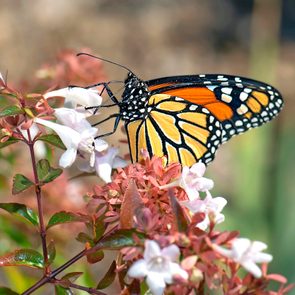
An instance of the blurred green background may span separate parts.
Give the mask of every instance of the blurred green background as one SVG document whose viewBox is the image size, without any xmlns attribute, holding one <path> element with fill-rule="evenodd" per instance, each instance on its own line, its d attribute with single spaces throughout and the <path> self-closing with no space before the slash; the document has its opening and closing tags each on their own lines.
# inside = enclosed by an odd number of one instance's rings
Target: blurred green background
<svg viewBox="0 0 295 295">
<path fill-rule="evenodd" d="M 285 275 L 291 282 L 295 281 L 295 102 L 295 0 L 184 0 L 180 1 L 172 0 L 58 0 L 0 0 L 0 71 L 4 74 L 8 71 L 9 81 L 14 82 L 24 79 L 29 80 L 40 65 L 54 60 L 57 53 L 68 48 L 78 52 L 85 48 L 91 49 L 92 53 L 121 63 L 129 67 L 143 79 L 182 74 L 213 73 L 231 74 L 251 77 L 271 84 L 280 90 L 285 100 L 285 107 L 279 117 L 267 125 L 235 138 L 220 148 L 215 161 L 208 170 L 215 183 L 214 193 L 228 199 L 229 203 L 225 210 L 226 219 L 221 228 L 241 231 L 241 236 L 266 242 L 269 246 L 268 252 L 274 255 L 270 270 Z M 0 255 L 18 246 L 29 247 L 32 243 L 39 247 L 39 243 L 24 235 L 26 229 L 16 233 L 12 218 L 1 212 L 0 223 Z M 23 200 L 9 195 L 7 178 L 13 174 L 12 169 L 17 169 L 17 153 L 5 150 L 0 153 L 0 168 L 1 202 L 9 201 L 22 202 Z M 14 268 L 0 269 L 0 285 L 5 284 L 12 286 L 17 275 L 19 283 L 15 290 L 23 290 L 35 280 L 23 279 L 23 273 Z M 71 233 L 60 255 L 60 261 L 79 250 L 81 245 L 71 241 Z M 105 69 L 109 79 L 123 80 L 126 73 L 122 69 L 106 64 Z M 119 132 L 112 137 L 113 144 L 118 146 L 123 134 Z M 76 207 L 84 205 L 77 195 L 74 200 Z M 86 280 L 91 283 L 91 273 Z M 38 277 L 38 272 L 31 275 Z"/>
</svg>

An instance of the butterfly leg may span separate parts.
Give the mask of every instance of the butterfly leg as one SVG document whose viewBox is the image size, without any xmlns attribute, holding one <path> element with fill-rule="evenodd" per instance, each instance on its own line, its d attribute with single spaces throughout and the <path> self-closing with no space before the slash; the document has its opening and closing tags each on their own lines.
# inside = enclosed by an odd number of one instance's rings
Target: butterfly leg
<svg viewBox="0 0 295 295">
<path fill-rule="evenodd" d="M 112 115 L 111 115 L 105 119 L 99 122 L 92 125 L 93 126 L 95 126 L 104 122 L 107 121 L 112 118 L 116 118 L 113 129 L 112 131 L 98 136 L 94 138 L 99 138 L 111 135 L 116 132 L 116 131 L 118 127 L 119 121 L 120 123 L 121 115 L 119 114 L 114 114 Z"/>
</svg>

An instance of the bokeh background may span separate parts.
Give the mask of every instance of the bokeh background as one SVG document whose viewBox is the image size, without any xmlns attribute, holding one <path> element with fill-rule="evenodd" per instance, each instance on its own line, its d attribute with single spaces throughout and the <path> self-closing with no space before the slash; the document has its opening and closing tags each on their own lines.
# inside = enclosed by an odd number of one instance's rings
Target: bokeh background
<svg viewBox="0 0 295 295">
<path fill-rule="evenodd" d="M 129 67 L 143 79 L 150 79 L 163 76 L 186 74 L 209 73 L 234 74 L 254 78 L 271 84 L 279 89 L 285 99 L 285 107 L 279 117 L 267 125 L 235 138 L 220 148 L 215 161 L 209 166 L 208 173 L 215 181 L 214 194 L 226 197 L 229 203 L 225 210 L 226 220 L 221 228 L 240 231 L 242 236 L 266 242 L 269 246 L 268 252 L 274 255 L 270 270 L 285 275 L 291 283 L 295 281 L 295 101 L 295 0 L 157 0 L 58 0 L 0 0 L 0 72 L 7 73 L 10 81 L 16 84 L 23 79 L 30 80 L 40 65 L 55 61 L 57 54 L 66 48 L 78 52 L 87 47 L 94 54 L 116 61 Z M 27 229 L 6 214 L 0 211 L 0 255 L 17 247 L 40 246 Z M 9 179 L 18 169 L 20 152 L 2 150 L 0 156 L 0 179 L 1 191 L 0 202 L 10 201 L 19 202 L 26 201 L 9 193 Z M 15 291 L 22 291 L 38 278 L 39 274 L 33 271 L 26 277 L 26 271 L 11 267 L 0 270 L 0 284 L 14 286 Z M 79 229 L 75 227 L 62 227 L 50 233 L 63 244 L 62 249 L 57 245 L 59 263 L 81 249 L 82 245 L 71 240 Z M 53 212 L 63 206 L 78 209 L 83 207 L 81 184 L 74 183 L 67 192 L 71 197 L 64 200 L 63 195 L 56 191 L 56 200 L 50 208 Z M 123 80 L 126 74 L 123 69 L 104 63 L 104 69 L 107 79 Z M 91 284 L 93 279 L 97 281 L 95 272 L 86 269 L 85 283 Z M 123 139 L 124 135 L 120 131 L 111 138 L 114 145 L 119 146 L 118 139 Z M 39 294 L 51 294 L 49 290 Z M 64 229 L 69 235 L 64 238 Z M 17 277 L 18 285 L 13 285 Z"/>
</svg>

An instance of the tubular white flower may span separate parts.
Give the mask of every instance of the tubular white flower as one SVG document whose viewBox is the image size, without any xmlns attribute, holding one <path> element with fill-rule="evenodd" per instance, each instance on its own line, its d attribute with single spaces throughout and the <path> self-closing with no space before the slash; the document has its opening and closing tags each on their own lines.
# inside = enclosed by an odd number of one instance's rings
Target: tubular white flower
<svg viewBox="0 0 295 295">
<path fill-rule="evenodd" d="M 188 167 L 183 167 L 183 169 L 180 181 L 180 185 L 186 192 L 190 200 L 194 200 L 195 198 L 199 196 L 199 192 L 201 191 L 202 192 L 207 191 L 213 188 L 214 184 L 214 182 L 210 179 L 203 177 L 206 169 L 206 165 L 200 162 L 195 164 L 190 168 Z"/>
<path fill-rule="evenodd" d="M 206 165 L 200 162 L 195 164 L 190 168 L 186 166 L 184 167 L 183 168 L 181 176 L 179 179 L 173 182 L 163 186 L 160 186 L 160 189 L 165 189 L 176 186 L 179 186 L 183 188 L 188 196 L 189 199 L 192 200 L 199 197 L 199 191 L 204 192 L 209 190 L 213 188 L 214 184 L 214 182 L 210 179 L 203 177 L 206 169 Z"/>
<path fill-rule="evenodd" d="M 186 280 L 188 279 L 188 273 L 181 268 L 179 264 L 174 261 L 178 260 L 180 253 L 179 248 L 175 245 L 171 245 L 162 249 L 160 249 L 159 245 L 154 241 L 150 240 L 146 240 L 145 245 L 144 258 L 137 261 L 131 266 L 128 272 L 128 276 L 135 278 L 141 278 L 145 277 L 148 285 L 153 295 L 159 295 L 163 294 L 166 284 L 171 284 L 173 281 L 173 276 L 177 275 L 181 277 Z"/>
<path fill-rule="evenodd" d="M 224 256 L 229 258 L 242 265 L 246 270 L 252 274 L 257 278 L 260 278 L 262 275 L 261 269 L 255 263 L 269 263 L 273 258 L 271 254 L 261 252 L 267 248 L 267 246 L 264 242 L 256 241 L 251 242 L 248 238 L 238 238 L 233 241 L 231 249 L 226 249 L 217 245 L 213 246 L 215 250 Z"/>
<path fill-rule="evenodd" d="M 224 197 L 219 197 L 213 198 L 209 191 L 207 191 L 206 198 L 203 200 L 199 198 L 195 198 L 194 200 L 182 201 L 181 204 L 186 207 L 193 213 L 203 212 L 206 214 L 205 218 L 202 222 L 197 224 L 197 227 L 203 230 L 206 230 L 210 224 L 211 219 L 214 223 L 218 224 L 224 221 L 225 217 L 224 216 L 221 212 L 227 203 L 226 199 L 222 198 Z"/>
<path fill-rule="evenodd" d="M 100 152 L 95 153 L 95 165 L 94 163 L 95 170 L 98 176 L 100 176 L 106 183 L 111 182 L 111 173 L 113 168 L 124 167 L 127 165 L 127 162 L 117 156 L 119 152 L 120 151 L 116 148 L 110 147 L 107 151 L 106 153 L 98 153 Z"/>
<path fill-rule="evenodd" d="M 102 103 L 102 98 L 99 94 L 98 90 L 94 89 L 87 89 L 79 87 L 66 87 L 68 88 L 64 88 L 56 90 L 46 93 L 43 95 L 45 99 L 47 99 L 51 97 L 64 97 L 65 99 L 64 106 L 68 108 L 76 108 L 78 104 L 79 105 L 86 106 L 98 106 Z"/>
<path fill-rule="evenodd" d="M 62 141 L 67 149 L 62 155 L 59 161 L 59 165 L 64 168 L 71 166 L 75 160 L 77 155 L 77 151 L 79 147 L 79 145 L 82 140 L 80 133 L 67 126 L 65 126 L 49 121 L 38 118 L 34 118 L 34 122 L 43 125 L 50 128 L 55 131 Z"/>
<path fill-rule="evenodd" d="M 89 161 L 86 161 L 81 159 L 76 163 L 78 168 L 82 171 L 88 172 L 92 172 L 95 171 L 98 176 L 107 183 L 112 181 L 111 180 L 111 173 L 113 168 L 125 167 L 127 164 L 127 162 L 118 156 L 118 149 L 113 147 L 111 147 L 106 150 L 97 150 L 96 148 L 94 164 L 95 165 L 91 166 L 89 165 Z M 94 145 L 97 146 L 97 144 Z"/>
</svg>

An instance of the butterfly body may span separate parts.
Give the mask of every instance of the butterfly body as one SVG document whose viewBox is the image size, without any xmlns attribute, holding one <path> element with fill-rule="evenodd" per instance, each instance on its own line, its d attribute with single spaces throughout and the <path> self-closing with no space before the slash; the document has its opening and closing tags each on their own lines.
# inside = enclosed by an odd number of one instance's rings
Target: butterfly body
<svg viewBox="0 0 295 295">
<path fill-rule="evenodd" d="M 223 75 L 218 74 L 177 76 L 155 79 L 147 81 L 141 80 L 130 71 L 124 84 L 125 88 L 121 101 L 115 100 L 120 109 L 118 120 L 122 119 L 125 123 L 129 144 L 132 162 L 140 161 L 141 157 L 141 150 L 146 149 L 150 155 L 165 156 L 167 163 L 178 162 L 186 166 L 190 166 L 199 161 L 207 163 L 212 161 L 220 144 L 228 140 L 233 136 L 244 132 L 249 129 L 257 127 L 269 121 L 278 114 L 284 104 L 279 92 L 270 85 L 250 79 L 237 76 Z"/>
</svg>

